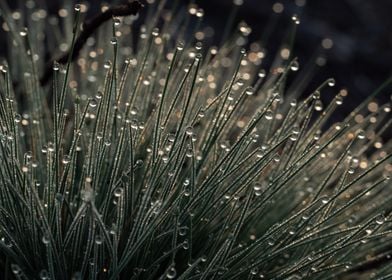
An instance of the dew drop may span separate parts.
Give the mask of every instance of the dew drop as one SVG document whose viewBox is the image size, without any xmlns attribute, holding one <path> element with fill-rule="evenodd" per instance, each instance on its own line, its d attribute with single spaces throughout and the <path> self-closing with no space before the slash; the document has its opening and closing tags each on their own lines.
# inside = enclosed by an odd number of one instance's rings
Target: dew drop
<svg viewBox="0 0 392 280">
<path fill-rule="evenodd" d="M 271 110 L 267 110 L 265 114 L 265 118 L 268 120 L 272 120 L 273 118 L 273 112 Z"/>
<path fill-rule="evenodd" d="M 322 196 L 321 201 L 323 204 L 327 204 L 329 201 L 328 197 L 323 197 Z"/>
<path fill-rule="evenodd" d="M 22 119 L 21 115 L 19 114 L 15 114 L 14 119 L 15 123 L 20 123 Z"/>
<path fill-rule="evenodd" d="M 246 94 L 250 96 L 254 94 L 254 89 L 252 87 L 248 87 L 245 91 Z"/>
<path fill-rule="evenodd" d="M 270 246 L 274 246 L 275 244 L 274 240 L 270 238 L 270 239 L 267 240 L 267 244 Z"/>
<path fill-rule="evenodd" d="M 25 153 L 25 157 L 27 161 L 28 160 L 32 159 L 33 155 L 34 154 L 30 151 L 29 151 Z"/>
<path fill-rule="evenodd" d="M 58 71 L 60 68 L 60 64 L 56 61 L 54 61 L 53 65 L 53 69 L 54 71 Z"/>
<path fill-rule="evenodd" d="M 254 190 L 256 191 L 260 191 L 262 189 L 262 185 L 259 183 L 255 183 L 253 187 Z"/>
<path fill-rule="evenodd" d="M 299 15 L 294 14 L 292 17 L 292 21 L 296 23 L 294 24 L 297 24 L 297 26 L 300 22 L 300 20 L 298 16 Z"/>
<path fill-rule="evenodd" d="M 11 270 L 13 274 L 18 275 L 22 272 L 20 267 L 18 266 L 20 265 L 15 264 L 11 264 Z"/>
<path fill-rule="evenodd" d="M 297 102 L 294 98 L 292 101 L 291 99 L 290 106 L 292 107 L 296 107 L 297 106 Z"/>
<path fill-rule="evenodd" d="M 54 144 L 51 142 L 49 142 L 47 146 L 47 150 L 50 152 L 54 152 L 55 148 L 54 150 Z"/>
<path fill-rule="evenodd" d="M 188 250 L 189 248 L 189 241 L 188 240 L 184 240 L 183 245 L 182 243 L 182 247 L 184 250 Z"/>
<path fill-rule="evenodd" d="M 258 73 L 258 77 L 260 78 L 264 78 L 266 75 L 266 71 L 263 69 L 261 69 Z"/>
<path fill-rule="evenodd" d="M 105 69 L 109 69 L 111 67 L 111 63 L 109 60 L 104 63 L 104 67 Z"/>
<path fill-rule="evenodd" d="M 100 91 L 98 91 L 95 96 L 95 98 L 100 100 L 101 98 L 102 100 L 103 95 L 104 94 Z"/>
<path fill-rule="evenodd" d="M 23 28 L 21 28 L 23 29 L 19 32 L 20 36 L 24 37 L 27 36 L 27 28 L 25 27 Z"/>
<path fill-rule="evenodd" d="M 81 10 L 81 5 L 80 4 L 76 4 L 74 7 L 74 9 L 77 13 L 78 12 Z"/>
<path fill-rule="evenodd" d="M 101 245 L 103 242 L 103 237 L 100 235 L 96 235 L 95 238 L 95 240 L 94 240 L 97 245 Z"/>
<path fill-rule="evenodd" d="M 334 78 L 330 78 L 330 80 L 329 78 L 327 82 L 328 86 L 332 87 L 335 86 L 335 79 Z"/>
<path fill-rule="evenodd" d="M 185 236 L 187 232 L 187 229 L 189 228 L 185 227 L 180 227 L 179 230 L 179 235 L 181 236 Z"/>
<path fill-rule="evenodd" d="M 316 100 L 315 103 L 314 107 L 316 111 L 322 111 L 323 109 L 323 105 L 321 101 L 322 100 Z"/>
<path fill-rule="evenodd" d="M 381 225 L 385 222 L 385 217 L 382 215 L 378 215 L 380 216 L 377 216 L 375 220 L 376 224 Z"/>
<path fill-rule="evenodd" d="M 115 37 L 113 37 L 110 41 L 111 44 L 113 45 L 117 45 L 117 38 Z"/>
<path fill-rule="evenodd" d="M 155 27 L 155 29 L 154 27 L 151 34 L 153 35 L 151 36 L 157 37 L 159 34 L 159 29 Z"/>
<path fill-rule="evenodd" d="M 119 26 L 121 23 L 120 19 L 119 18 L 115 18 L 114 17 L 113 22 L 115 26 Z"/>
<path fill-rule="evenodd" d="M 117 197 L 121 197 L 123 193 L 123 189 L 121 187 L 117 187 L 114 191 L 114 196 Z"/>
<path fill-rule="evenodd" d="M 43 145 L 42 149 L 41 150 L 42 153 L 45 154 L 48 152 L 48 149 L 46 145 Z"/>
<path fill-rule="evenodd" d="M 362 140 L 365 139 L 366 136 L 364 131 L 362 130 L 360 130 L 357 134 L 357 138 Z"/>
<path fill-rule="evenodd" d="M 70 156 L 68 155 L 64 155 L 63 160 L 62 158 L 62 163 L 65 164 L 69 164 L 71 160 Z"/>
<path fill-rule="evenodd" d="M 343 97 L 339 95 L 337 95 L 335 99 L 335 103 L 338 105 L 342 105 L 343 103 Z"/>
<path fill-rule="evenodd" d="M 293 71 L 298 71 L 299 69 L 299 64 L 297 60 L 296 60 L 292 62 L 290 69 Z"/>
<path fill-rule="evenodd" d="M 184 48 L 184 43 L 183 42 L 179 42 L 177 45 L 177 49 L 178 51 L 182 51 Z"/>
<path fill-rule="evenodd" d="M 312 97 L 314 99 L 319 99 L 321 95 L 320 91 L 319 90 L 315 90 L 317 91 L 313 92 Z"/>
<path fill-rule="evenodd" d="M 186 152 L 186 157 L 191 158 L 193 157 L 193 152 L 192 148 L 188 148 Z"/>
<path fill-rule="evenodd" d="M 49 278 L 49 274 L 47 270 L 45 269 L 44 269 L 40 271 L 39 275 L 40 279 L 44 280 L 48 280 Z"/>
<path fill-rule="evenodd" d="M 190 126 L 186 128 L 185 131 L 186 135 L 191 136 L 193 135 L 193 127 L 190 127 Z"/>
<path fill-rule="evenodd" d="M 173 267 L 175 266 L 171 266 L 168 270 L 166 274 L 166 277 L 169 279 L 174 279 L 176 277 L 177 273 L 175 268 Z"/>
<path fill-rule="evenodd" d="M 41 239 L 44 244 L 49 244 L 50 243 L 50 239 L 48 235 L 46 234 L 45 233 L 42 237 L 42 239 Z"/>
<path fill-rule="evenodd" d="M 92 97 L 89 101 L 89 106 L 93 108 L 95 108 L 98 104 L 97 100 L 93 98 Z"/>
</svg>

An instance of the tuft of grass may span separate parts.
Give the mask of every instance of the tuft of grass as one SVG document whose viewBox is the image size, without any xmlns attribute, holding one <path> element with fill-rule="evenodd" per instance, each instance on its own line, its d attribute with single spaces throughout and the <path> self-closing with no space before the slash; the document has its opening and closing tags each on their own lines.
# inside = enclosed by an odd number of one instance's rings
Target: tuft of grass
<svg viewBox="0 0 392 280">
<path fill-rule="evenodd" d="M 339 91 L 330 104 L 323 104 L 319 96 L 336 82 L 329 78 L 303 100 L 294 100 L 286 79 L 299 69 L 296 57 L 278 58 L 270 72 L 261 68 L 262 49 L 242 49 L 250 30 L 244 23 L 221 47 L 210 47 L 186 38 L 188 33 L 198 32 L 204 12 L 192 6 L 189 12 L 166 12 L 162 3 L 145 6 L 146 15 L 139 30 L 135 16 L 116 18 L 97 29 L 73 62 L 72 53 L 84 20 L 86 5 L 77 5 L 74 10 L 67 2 L 58 19 L 28 3 L 21 16 L 16 16 L 0 1 L 1 12 L 11 48 L 1 67 L 0 88 L 0 269 L 2 279 L 217 279 L 346 279 L 358 277 L 389 280 L 392 276 L 391 255 L 392 230 L 391 223 L 391 142 L 382 142 L 382 134 L 391 127 L 390 104 L 377 105 L 373 100 L 391 81 L 386 82 L 340 123 L 329 126 L 328 121 L 345 99 L 346 91 Z M 69 55 L 64 63 L 53 62 L 51 84 L 40 83 L 46 53 Z M 300 21 L 294 16 L 293 27 Z"/>
</svg>

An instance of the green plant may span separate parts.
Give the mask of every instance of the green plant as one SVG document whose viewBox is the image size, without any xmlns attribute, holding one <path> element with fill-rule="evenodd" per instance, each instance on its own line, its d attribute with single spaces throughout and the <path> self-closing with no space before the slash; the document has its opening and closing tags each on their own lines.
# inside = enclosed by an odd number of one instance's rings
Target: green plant
<svg viewBox="0 0 392 280">
<path fill-rule="evenodd" d="M 241 50 L 241 45 L 250 30 L 245 24 L 219 49 L 205 47 L 199 42 L 179 43 L 187 29 L 179 30 L 175 15 L 163 13 L 162 4 L 157 8 L 145 7 L 148 12 L 137 41 L 131 43 L 134 17 L 117 18 L 99 28 L 72 62 L 72 51 L 79 34 L 83 5 L 75 8 L 75 19 L 71 17 L 71 8 L 61 11 L 62 28 L 42 10 L 33 9 L 31 1 L 27 1 L 26 15 L 30 22 L 28 28 L 1 2 L 2 13 L 12 49 L 1 69 L 0 127 L 1 131 L 0 152 L 0 265 L 3 278 L 32 279 L 212 279 L 332 279 L 363 276 L 389 280 L 392 275 L 390 260 L 392 234 L 390 200 L 391 142 L 382 143 L 380 137 L 391 125 L 389 104 L 377 106 L 372 99 L 385 88 L 386 83 L 340 123 L 326 128 L 326 121 L 342 103 L 346 92 L 341 90 L 325 109 L 319 98 L 326 86 L 334 86 L 334 79 L 327 80 L 307 98 L 298 102 L 285 95 L 286 78 L 298 69 L 298 61 L 290 56 L 268 73 L 260 69 L 261 49 Z M 45 72 L 45 45 L 51 54 L 57 44 L 66 54 L 65 64 L 53 63 L 51 84 L 40 82 L 40 73 Z M 186 20 L 199 22 L 204 13 L 192 6 Z M 155 27 L 162 18 L 161 30 Z"/>
</svg>

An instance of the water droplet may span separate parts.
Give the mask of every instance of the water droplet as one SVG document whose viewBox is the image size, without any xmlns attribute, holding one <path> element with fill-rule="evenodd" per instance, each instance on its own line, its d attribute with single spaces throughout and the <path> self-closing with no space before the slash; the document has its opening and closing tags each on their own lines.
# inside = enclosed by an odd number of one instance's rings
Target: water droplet
<svg viewBox="0 0 392 280">
<path fill-rule="evenodd" d="M 343 103 L 343 97 L 339 95 L 337 95 L 335 99 L 335 103 L 338 105 L 342 105 Z"/>
<path fill-rule="evenodd" d="M 293 14 L 291 18 L 294 22 L 298 20 L 298 15 L 297 14 Z"/>
<path fill-rule="evenodd" d="M 45 154 L 48 152 L 48 149 L 46 145 L 43 145 L 42 149 L 41 150 L 42 153 Z"/>
<path fill-rule="evenodd" d="M 50 239 L 48 234 L 44 234 L 42 237 L 42 239 L 41 239 L 44 244 L 49 244 L 50 243 Z"/>
<path fill-rule="evenodd" d="M 171 266 L 168 270 L 166 274 L 166 277 L 169 279 L 173 279 L 175 278 L 177 274 L 176 270 L 174 266 Z"/>
<path fill-rule="evenodd" d="M 100 91 L 98 91 L 95 96 L 95 98 L 100 100 L 101 98 L 102 100 L 103 95 L 104 94 Z"/>
<path fill-rule="evenodd" d="M 115 37 L 113 37 L 110 41 L 111 44 L 113 45 L 117 45 L 117 38 Z"/>
<path fill-rule="evenodd" d="M 98 132 L 96 137 L 97 137 L 98 140 L 101 140 L 103 137 L 103 133 L 102 132 Z"/>
<path fill-rule="evenodd" d="M 263 69 L 261 69 L 258 73 L 258 77 L 260 78 L 264 78 L 266 75 L 266 71 Z"/>
<path fill-rule="evenodd" d="M 113 22 L 115 26 L 119 26 L 121 24 L 121 20 L 119 18 L 115 18 L 114 17 Z"/>
<path fill-rule="evenodd" d="M 196 15 L 199 19 L 200 18 L 204 16 L 204 10 L 200 8 L 200 9 L 197 10 Z"/>
<path fill-rule="evenodd" d="M 199 51 L 201 50 L 203 45 L 202 42 L 197 42 L 195 45 L 195 49 Z"/>
<path fill-rule="evenodd" d="M 77 13 L 78 12 L 81 10 L 81 5 L 80 4 L 76 4 L 74 7 L 74 9 Z"/>
<path fill-rule="evenodd" d="M 321 202 L 324 204 L 327 204 L 329 202 L 329 198 L 326 196 L 325 196 L 321 198 Z"/>
<path fill-rule="evenodd" d="M 19 31 L 20 36 L 24 37 L 27 36 L 28 30 L 26 27 L 23 27 L 20 32 Z"/>
<path fill-rule="evenodd" d="M 246 94 L 249 95 L 249 96 L 254 94 L 254 89 L 252 87 L 248 87 L 245 91 Z"/>
<path fill-rule="evenodd" d="M 292 107 L 296 107 L 297 106 L 297 102 L 294 98 L 292 101 L 291 99 L 290 106 Z"/>
<path fill-rule="evenodd" d="M 187 229 L 189 228 L 185 227 L 180 227 L 179 230 L 179 235 L 181 236 L 185 236 L 187 232 Z"/>
<path fill-rule="evenodd" d="M 47 270 L 45 269 L 44 269 L 40 271 L 39 275 L 40 279 L 44 280 L 48 280 L 49 278 L 49 274 Z"/>
<path fill-rule="evenodd" d="M 8 66 L 6 65 L 0 65 L 0 69 L 2 73 L 6 74 L 8 71 Z M 14 101 L 11 99 L 7 100 L 11 103 Z"/>
<path fill-rule="evenodd" d="M 193 152 L 192 148 L 188 148 L 186 152 L 186 156 L 189 158 L 193 157 Z"/>
<path fill-rule="evenodd" d="M 15 264 L 11 264 L 11 270 L 13 274 L 18 275 L 22 272 L 20 267 L 18 266 L 20 265 Z"/>
<path fill-rule="evenodd" d="M 265 114 L 265 118 L 268 120 L 272 120 L 273 118 L 273 112 L 271 110 L 267 110 Z"/>
<path fill-rule="evenodd" d="M 29 151 L 25 153 L 26 162 L 27 160 L 28 162 L 31 158 L 32 160 L 33 154 L 31 151 Z"/>
<path fill-rule="evenodd" d="M 197 61 L 197 62 L 201 60 L 202 58 L 202 54 L 201 53 L 197 53 L 195 56 L 195 61 Z"/>
<path fill-rule="evenodd" d="M 252 268 L 250 272 L 252 275 L 256 275 L 258 272 L 258 268 Z"/>
<path fill-rule="evenodd" d="M 182 246 L 184 250 L 188 250 L 189 248 L 189 241 L 188 240 L 184 240 L 183 245 Z"/>
<path fill-rule="evenodd" d="M 142 167 L 144 163 L 143 160 L 139 159 L 138 159 L 135 164 L 135 167 Z"/>
<path fill-rule="evenodd" d="M 184 43 L 183 42 L 179 42 L 177 45 L 177 49 L 178 51 L 182 51 L 184 48 Z"/>
<path fill-rule="evenodd" d="M 320 99 L 321 94 L 319 90 L 317 90 L 313 92 L 312 97 L 312 98 L 318 100 L 316 99 Z"/>
<path fill-rule="evenodd" d="M 117 197 L 121 197 L 123 193 L 123 189 L 121 187 L 117 187 L 114 191 L 114 196 Z"/>
<path fill-rule="evenodd" d="M 377 216 L 375 220 L 376 224 L 381 225 L 385 222 L 385 218 L 384 215 L 381 215 Z"/>
<path fill-rule="evenodd" d="M 257 183 L 254 184 L 253 189 L 256 191 L 260 191 L 262 189 L 262 185 L 261 184 L 257 182 Z"/>
<path fill-rule="evenodd" d="M 108 59 L 104 64 L 104 67 L 105 69 L 109 69 L 111 67 L 111 63 Z"/>
<path fill-rule="evenodd" d="M 54 61 L 53 64 L 53 69 L 54 71 L 58 71 L 60 68 L 60 64 L 56 61 Z"/>
<path fill-rule="evenodd" d="M 71 159 L 69 155 L 64 155 L 63 159 L 62 160 L 63 164 L 67 164 L 70 163 Z"/>
<path fill-rule="evenodd" d="M 151 36 L 157 37 L 159 34 L 159 28 L 155 27 L 155 29 L 154 27 L 151 34 L 153 35 Z"/>
<path fill-rule="evenodd" d="M 363 130 L 359 130 L 361 131 L 358 131 L 357 135 L 358 139 L 365 139 L 366 136 L 364 131 Z"/>
<path fill-rule="evenodd" d="M 330 80 L 329 78 L 327 82 L 328 86 L 332 87 L 335 86 L 335 79 L 334 78 L 330 78 Z"/>
<path fill-rule="evenodd" d="M 55 148 L 54 150 L 54 144 L 51 142 L 49 142 L 47 146 L 48 151 L 50 152 L 54 152 Z"/>
<path fill-rule="evenodd" d="M 22 116 L 19 114 L 15 114 L 14 119 L 15 123 L 20 123 L 22 119 Z"/>
<path fill-rule="evenodd" d="M 93 98 L 92 97 L 89 101 L 89 106 L 93 108 L 95 108 L 98 104 L 97 100 Z"/>
<path fill-rule="evenodd" d="M 193 127 L 190 126 L 186 128 L 185 131 L 186 135 L 191 136 L 193 135 Z"/>
<path fill-rule="evenodd" d="M 290 69 L 293 71 L 298 71 L 299 69 L 299 64 L 297 60 L 296 60 L 292 62 Z"/>
<path fill-rule="evenodd" d="M 316 111 L 322 111 L 323 109 L 323 105 L 321 101 L 322 100 L 316 100 L 315 103 L 314 107 Z"/>
<path fill-rule="evenodd" d="M 96 235 L 95 238 L 95 242 L 97 245 L 101 245 L 103 242 L 103 237 L 100 235 Z"/>
</svg>

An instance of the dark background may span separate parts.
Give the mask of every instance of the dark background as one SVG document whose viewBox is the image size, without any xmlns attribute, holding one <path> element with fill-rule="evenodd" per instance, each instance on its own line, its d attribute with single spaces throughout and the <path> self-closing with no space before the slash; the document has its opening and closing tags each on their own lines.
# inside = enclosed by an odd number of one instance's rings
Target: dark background
<svg viewBox="0 0 392 280">
<path fill-rule="evenodd" d="M 244 0 L 244 4 L 240 6 L 236 15 L 235 24 L 244 19 L 252 28 L 251 40 L 268 37 L 265 43 L 268 54 L 264 64 L 267 69 L 276 50 L 281 46 L 282 40 L 287 34 L 292 14 L 300 15 L 301 23 L 298 27 L 294 47 L 294 53 L 299 59 L 301 66 L 312 60 L 311 56 L 320 49 L 321 56 L 326 58 L 327 62 L 324 67 L 317 67 L 311 72 L 314 76 L 303 94 L 307 94 L 327 78 L 334 77 L 336 81 L 335 95 L 340 88 L 348 88 L 349 96 L 336 117 L 338 119 L 349 112 L 392 74 L 392 0 L 308 0 L 303 8 L 298 6 L 298 0 Z M 232 0 L 195 0 L 194 2 L 206 11 L 203 26 L 211 26 L 216 30 L 213 39 L 215 44 L 219 43 L 229 15 L 233 7 Z M 49 9 L 49 13 L 55 14 L 64 1 L 48 0 L 36 0 L 36 6 Z M 380 96 L 380 102 L 388 102 L 392 91 L 390 85 Z M 90 0 L 90 13 L 96 12 L 103 1 L 95 0 Z M 326 50 L 321 47 L 321 41 L 325 38 L 329 38 L 334 42 L 331 49 Z M 272 5 L 279 1 L 284 7 L 283 13 L 277 14 L 272 12 Z M 26 1 L 6 0 L 13 9 L 23 7 Z M 4 34 L 0 32 L 0 55 L 5 53 Z M 186 6 L 190 1 L 179 0 L 180 4 Z M 328 101 L 333 95 L 322 97 Z M 167 0 L 169 5 L 173 4 L 174 0 Z M 115 0 L 106 2 L 121 3 Z"/>
</svg>

